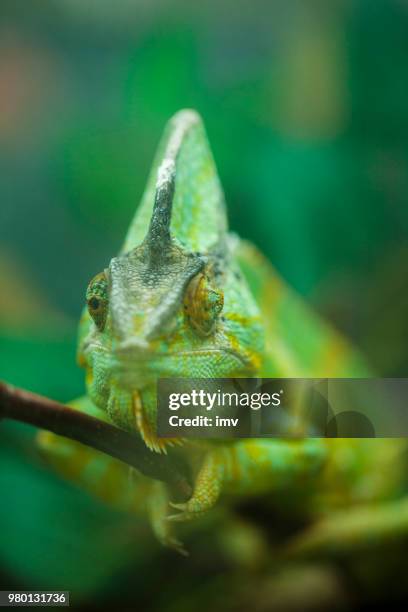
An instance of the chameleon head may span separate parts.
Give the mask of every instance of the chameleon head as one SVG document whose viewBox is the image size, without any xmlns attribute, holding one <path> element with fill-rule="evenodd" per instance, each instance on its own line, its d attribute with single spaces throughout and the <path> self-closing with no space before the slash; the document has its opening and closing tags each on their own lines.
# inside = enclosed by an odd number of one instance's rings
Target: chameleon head
<svg viewBox="0 0 408 612">
<path fill-rule="evenodd" d="M 176 223 L 172 224 L 172 211 L 176 177 L 175 159 L 166 156 L 159 167 L 153 205 L 146 235 L 138 245 L 111 260 L 109 267 L 90 282 L 86 295 L 88 310 L 84 315 L 79 351 L 80 363 L 86 367 L 89 394 L 95 403 L 106 410 L 118 424 L 132 427 L 133 402 L 136 393 L 147 404 L 159 377 L 180 377 L 201 378 L 251 375 L 256 370 L 262 348 L 262 332 L 258 310 L 245 281 L 234 267 L 225 231 L 220 233 L 211 249 L 196 251 L 183 237 Z M 199 231 L 205 232 L 207 228 L 201 227 Z"/>
</svg>

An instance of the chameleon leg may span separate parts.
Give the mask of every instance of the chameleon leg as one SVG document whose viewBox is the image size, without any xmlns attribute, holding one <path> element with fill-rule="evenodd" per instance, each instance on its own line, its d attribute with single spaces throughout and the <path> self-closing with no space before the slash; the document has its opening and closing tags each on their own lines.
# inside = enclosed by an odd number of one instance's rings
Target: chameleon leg
<svg viewBox="0 0 408 612">
<path fill-rule="evenodd" d="M 313 480 L 325 465 L 327 456 L 327 447 L 324 440 L 312 439 L 297 441 L 254 439 L 248 439 L 208 451 L 196 478 L 193 495 L 186 503 L 170 504 L 181 513 L 167 517 L 172 521 L 187 521 L 199 516 L 211 508 L 217 500 L 224 485 L 228 488 L 229 492 L 239 494 L 252 494 L 262 492 L 275 492 L 304 484 L 309 479 Z"/>
<path fill-rule="evenodd" d="M 163 483 L 156 481 L 151 484 L 151 491 L 148 497 L 147 506 L 149 516 L 152 529 L 158 540 L 165 546 L 173 549 L 185 556 L 188 556 L 188 553 L 181 542 L 176 538 L 172 532 L 172 525 L 167 521 L 167 516 L 169 500 L 167 488 Z"/>
<path fill-rule="evenodd" d="M 166 520 L 175 521 L 187 521 L 197 517 L 203 514 L 214 506 L 220 494 L 224 478 L 225 456 L 225 451 L 222 449 L 215 449 L 207 452 L 196 479 L 192 497 L 185 503 L 169 503 L 172 507 L 180 511 L 178 514 L 168 516 Z"/>
</svg>

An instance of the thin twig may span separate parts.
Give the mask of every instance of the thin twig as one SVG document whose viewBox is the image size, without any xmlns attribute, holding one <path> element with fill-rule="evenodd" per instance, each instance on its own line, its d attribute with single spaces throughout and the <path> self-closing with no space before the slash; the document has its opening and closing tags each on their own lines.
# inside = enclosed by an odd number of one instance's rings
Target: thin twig
<svg viewBox="0 0 408 612">
<path fill-rule="evenodd" d="M 135 468 L 146 476 L 165 482 L 173 486 L 177 494 L 187 499 L 191 493 L 186 467 L 179 457 L 170 451 L 167 456 L 158 454 L 149 450 L 140 438 L 110 424 L 37 394 L 0 382 L 0 418 L 6 418 L 30 424 L 87 445 L 105 453 Z"/>
</svg>

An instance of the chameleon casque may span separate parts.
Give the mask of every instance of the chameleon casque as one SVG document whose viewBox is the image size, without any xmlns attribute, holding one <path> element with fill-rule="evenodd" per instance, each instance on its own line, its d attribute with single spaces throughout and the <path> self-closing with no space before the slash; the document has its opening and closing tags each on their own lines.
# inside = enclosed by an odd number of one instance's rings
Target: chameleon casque
<svg viewBox="0 0 408 612">
<path fill-rule="evenodd" d="M 39 443 L 53 465 L 65 476 L 70 477 L 107 501 L 136 512 L 148 512 L 155 532 L 164 544 L 184 551 L 172 532 L 174 522 L 194 519 L 211 510 L 221 496 L 232 501 L 250 495 L 267 495 L 274 502 L 292 505 L 313 517 L 328 517 L 333 509 L 357 508 L 364 516 L 350 527 L 355 539 L 397 532 L 408 516 L 407 502 L 402 496 L 405 484 L 405 463 L 400 459 L 406 448 L 403 440 L 245 439 L 221 442 L 159 439 L 156 434 L 156 385 L 159 377 L 217 378 L 230 377 L 369 377 L 370 373 L 361 357 L 344 338 L 312 312 L 300 297 L 290 289 L 256 248 L 229 232 L 223 193 L 201 119 L 194 110 L 182 110 L 170 120 L 160 144 L 142 201 L 133 219 L 121 252 L 90 282 L 86 294 L 87 305 L 80 322 L 78 361 L 86 371 L 87 395 L 71 405 L 129 430 L 138 432 L 151 452 L 166 453 L 169 445 L 181 444 L 176 449 L 189 463 L 193 476 L 193 494 L 185 503 L 173 503 L 166 485 L 136 474 L 130 481 L 127 467 L 115 460 L 81 445 L 44 431 L 39 434 Z M 347 541 L 347 520 L 340 517 L 328 540 Z"/>
</svg>

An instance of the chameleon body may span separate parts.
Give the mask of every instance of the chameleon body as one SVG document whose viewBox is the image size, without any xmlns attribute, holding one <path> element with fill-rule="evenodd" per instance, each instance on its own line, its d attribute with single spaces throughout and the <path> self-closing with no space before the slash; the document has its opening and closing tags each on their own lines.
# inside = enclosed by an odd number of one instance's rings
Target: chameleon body
<svg viewBox="0 0 408 612">
<path fill-rule="evenodd" d="M 194 111 L 184 110 L 171 119 L 160 144 L 145 191 L 120 252 L 90 283 L 86 293 L 87 305 L 80 323 L 78 361 L 86 371 L 87 396 L 71 404 L 75 407 L 103 418 L 127 430 L 138 432 L 152 452 L 166 453 L 168 445 L 181 444 L 176 440 L 159 439 L 156 434 L 156 386 L 158 377 L 220 378 L 225 377 L 363 377 L 370 374 L 362 358 L 340 334 L 314 314 L 297 294 L 291 290 L 254 246 L 229 233 L 223 193 L 201 119 Z M 399 457 L 406 445 L 403 441 L 305 439 L 301 440 L 254 439 L 219 442 L 184 441 L 178 450 L 190 464 L 194 480 L 192 498 L 182 503 L 171 502 L 166 485 L 137 475 L 131 483 L 124 465 L 85 447 L 44 432 L 40 436 L 40 444 L 56 467 L 65 475 L 75 479 L 97 495 L 126 509 L 149 512 L 156 535 L 166 544 L 182 550 L 171 529 L 173 522 L 195 519 L 212 508 L 223 493 L 231 499 L 259 494 L 322 516 L 332 509 L 379 500 L 391 500 L 402 491 L 403 469 Z"/>
</svg>

